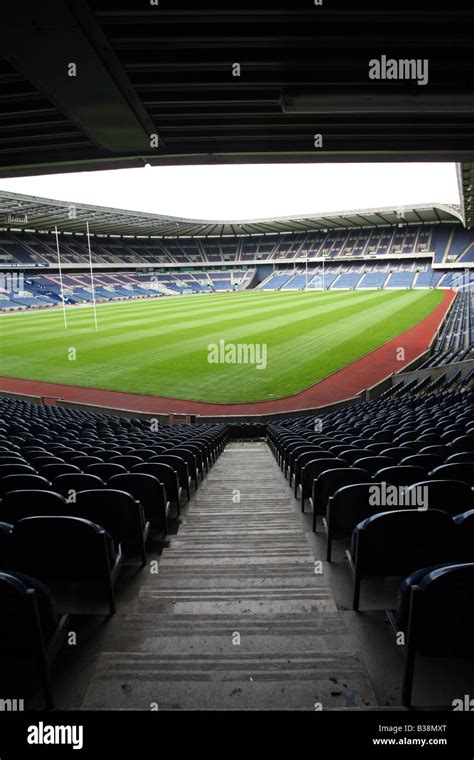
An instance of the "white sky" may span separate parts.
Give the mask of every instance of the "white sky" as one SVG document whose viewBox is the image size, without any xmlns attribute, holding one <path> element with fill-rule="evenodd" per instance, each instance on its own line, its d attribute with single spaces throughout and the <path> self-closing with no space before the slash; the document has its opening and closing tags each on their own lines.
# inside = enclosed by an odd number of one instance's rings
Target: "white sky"
<svg viewBox="0 0 474 760">
<path fill-rule="evenodd" d="M 389 206 L 397 206 L 421 203 L 460 203 L 454 163 L 413 163 L 391 164 L 362 163 L 355 164 L 206 165 L 144 168 L 0 179 L 0 190 L 29 194 L 65 201 L 86 203 L 174 216 L 214 220 L 241 220 Z"/>
</svg>

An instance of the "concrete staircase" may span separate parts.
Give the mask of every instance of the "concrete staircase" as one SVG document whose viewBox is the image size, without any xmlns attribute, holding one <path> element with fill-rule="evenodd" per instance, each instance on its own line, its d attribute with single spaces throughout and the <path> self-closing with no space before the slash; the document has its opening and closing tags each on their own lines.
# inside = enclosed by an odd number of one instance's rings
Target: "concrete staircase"
<svg viewBox="0 0 474 760">
<path fill-rule="evenodd" d="M 84 709 L 259 709 L 315 710 L 354 707 L 374 708 L 377 704 L 356 639 L 347 626 L 347 615 L 338 611 L 329 583 L 326 563 L 317 564 L 305 534 L 303 520 L 287 484 L 264 442 L 230 443 L 198 491 L 194 494 L 177 535 L 172 537 L 160 560 L 157 575 L 145 567 L 133 612 L 111 618 L 102 641 L 97 665 L 82 705 Z"/>
</svg>

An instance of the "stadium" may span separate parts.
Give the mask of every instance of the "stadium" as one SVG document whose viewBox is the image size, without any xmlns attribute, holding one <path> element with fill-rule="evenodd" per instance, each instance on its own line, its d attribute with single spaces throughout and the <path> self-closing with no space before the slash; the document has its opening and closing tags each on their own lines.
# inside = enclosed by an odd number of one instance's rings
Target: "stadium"
<svg viewBox="0 0 474 760">
<path fill-rule="evenodd" d="M 8 712 L 22 699 L 28 711 L 302 711 L 345 712 L 456 710 L 473 685 L 474 596 L 474 291 L 473 166 L 471 153 L 456 150 L 456 137 L 436 159 L 456 164 L 459 203 L 424 202 L 233 220 L 194 218 L 0 190 L 0 606 L 1 703 Z M 187 41 L 192 26 L 184 11 L 166 10 L 170 48 L 158 71 L 174 71 L 164 91 L 152 92 L 150 52 L 156 43 L 146 32 L 147 13 L 107 3 L 50 3 L 23 20 L 12 10 L 11 27 L 24 30 L 23 39 L 0 32 L 5 116 L 0 125 L 0 179 L 89 171 L 91 188 L 99 170 L 183 164 L 311 161 L 299 130 L 314 129 L 307 93 L 279 92 L 274 113 L 256 80 L 242 87 L 235 103 L 218 74 L 202 112 L 202 86 L 196 78 L 180 85 L 170 56 L 179 31 Z M 425 124 L 426 152 L 401 103 L 393 124 L 379 114 L 353 116 L 361 130 L 378 128 L 380 141 L 400 127 L 400 144 L 381 154 L 382 161 L 404 161 L 409 136 L 422 161 L 430 159 L 434 138 Z M 79 64 L 93 55 L 95 67 L 72 95 L 54 69 L 65 38 Z M 352 125 L 348 123 L 337 160 L 372 160 L 369 143 L 350 143 Z M 200 73 L 216 55 L 197 39 L 182 64 Z M 226 118 L 247 107 L 249 123 L 236 135 Z M 275 116 L 276 142 L 262 140 L 260 132 L 270 112 Z M 162 117 L 164 139 L 157 154 L 148 143 Z M 216 39 L 224 33 L 219 10 L 208 8 Z M 289 12 L 278 8 L 274 40 L 279 40 Z M 257 36 L 267 10 L 256 8 L 252 33 Z M 248 54 L 245 18 L 235 36 Z M 274 65 L 259 59 L 254 66 L 268 75 Z M 221 132 L 210 146 L 218 107 Z M 41 60 L 45 33 L 55 42 Z M 302 35 L 303 16 L 291 34 Z M 199 135 L 196 148 L 189 137 L 196 127 Z"/>
</svg>

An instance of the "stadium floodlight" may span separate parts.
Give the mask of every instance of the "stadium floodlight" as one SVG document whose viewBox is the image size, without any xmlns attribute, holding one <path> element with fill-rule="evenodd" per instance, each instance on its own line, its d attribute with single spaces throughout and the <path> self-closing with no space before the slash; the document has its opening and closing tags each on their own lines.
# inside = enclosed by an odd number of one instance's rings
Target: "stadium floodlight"
<svg viewBox="0 0 474 760">
<path fill-rule="evenodd" d="M 470 96 L 459 94 L 446 95 L 422 92 L 399 94 L 382 94 L 378 92 L 357 95 L 349 94 L 338 94 L 318 93 L 307 91 L 285 90 L 280 97 L 280 107 L 284 113 L 347 114 L 400 114 L 415 115 L 430 114 L 435 115 L 446 114 L 447 108 L 450 113 L 472 115 L 474 111 L 474 99 Z"/>
</svg>

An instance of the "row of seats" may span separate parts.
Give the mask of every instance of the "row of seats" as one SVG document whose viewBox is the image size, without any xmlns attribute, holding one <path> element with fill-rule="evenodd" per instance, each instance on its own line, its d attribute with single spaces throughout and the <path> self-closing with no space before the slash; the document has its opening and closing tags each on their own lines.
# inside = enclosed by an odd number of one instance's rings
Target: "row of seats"
<svg viewBox="0 0 474 760">
<path fill-rule="evenodd" d="M 49 668 L 63 643 L 69 614 L 107 609 L 109 614 L 115 613 L 115 587 L 125 557 L 139 555 L 142 566 L 147 562 L 146 546 L 150 536 L 167 536 L 171 512 L 179 514 L 184 498 L 190 498 L 192 488 L 197 489 L 225 446 L 229 430 L 223 425 L 199 425 L 152 429 L 149 420 L 134 420 L 62 408 L 41 406 L 0 397 L 0 602 L 2 609 L 0 636 L 5 645 L 1 652 L 21 656 L 33 652 L 43 690 L 45 706 L 52 708 L 53 700 Z"/>
<path fill-rule="evenodd" d="M 309 417 L 287 420 L 268 426 L 268 442 L 303 509 L 308 498 L 313 512 L 313 531 L 320 517 L 327 539 L 327 559 L 331 562 L 332 544 L 336 538 L 351 542 L 345 554 L 353 575 L 353 608 L 358 611 L 362 579 L 367 577 L 392 576 L 403 578 L 394 610 L 388 612 L 396 634 L 404 633 L 406 658 L 402 694 L 403 704 L 411 705 L 416 653 L 443 657 L 474 656 L 474 425 L 472 416 L 472 389 L 466 387 L 438 394 L 390 396 L 317 418 Z M 443 636 L 432 630 L 438 623 L 441 609 L 450 609 L 450 618 L 443 622 Z"/>
</svg>

